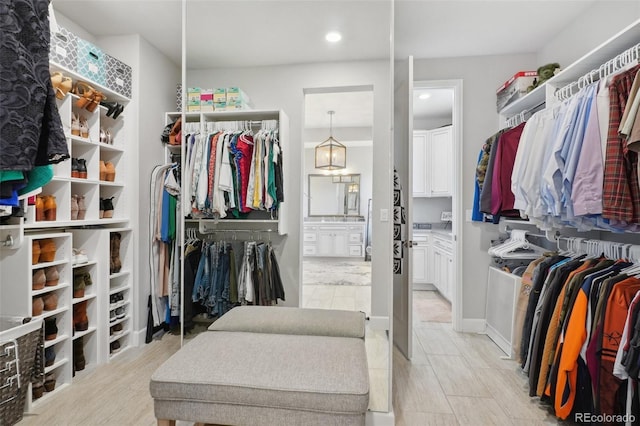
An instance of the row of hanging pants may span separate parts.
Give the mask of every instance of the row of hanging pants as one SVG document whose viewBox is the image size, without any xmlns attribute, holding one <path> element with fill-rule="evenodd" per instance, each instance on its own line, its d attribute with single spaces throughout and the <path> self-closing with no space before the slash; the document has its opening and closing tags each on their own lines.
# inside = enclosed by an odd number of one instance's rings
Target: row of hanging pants
<svg viewBox="0 0 640 426">
<path fill-rule="evenodd" d="M 551 404 L 556 416 L 580 423 L 599 415 L 602 424 L 623 424 L 635 414 L 636 421 L 640 421 L 637 387 L 638 359 L 637 353 L 640 341 L 640 327 L 636 330 L 634 326 L 637 314 L 631 315 L 632 302 L 640 296 L 640 278 L 628 273 L 631 263 L 621 260 L 575 256 L 552 255 L 533 260 L 523 275 L 515 327 L 521 330 L 514 343 L 519 349 L 518 355 L 523 371 L 529 376 L 529 394 Z M 630 375 L 623 362 L 628 363 L 635 376 Z M 636 354 L 634 360 L 628 359 L 628 352 Z M 629 337 L 625 340 L 625 332 Z"/>
<path fill-rule="evenodd" d="M 191 294 L 190 301 L 196 306 L 190 306 L 185 300 L 185 328 L 189 328 L 194 314 L 205 312 L 212 317 L 220 317 L 235 306 L 249 304 L 266 306 L 277 304 L 277 299 L 285 301 L 285 294 L 275 251 L 270 243 L 250 241 L 241 242 L 205 241 L 196 240 L 187 243 L 185 250 L 185 294 Z"/>
</svg>

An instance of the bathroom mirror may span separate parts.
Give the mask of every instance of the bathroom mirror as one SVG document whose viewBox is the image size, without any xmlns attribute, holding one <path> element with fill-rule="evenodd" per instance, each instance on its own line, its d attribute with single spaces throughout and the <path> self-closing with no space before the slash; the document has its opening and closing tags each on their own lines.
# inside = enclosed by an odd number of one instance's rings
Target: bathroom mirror
<svg viewBox="0 0 640 426">
<path fill-rule="evenodd" d="M 334 215 L 345 216 L 360 216 L 360 174 L 331 175 L 309 174 L 308 179 L 309 196 L 308 207 L 309 216 L 330 216 Z"/>
</svg>

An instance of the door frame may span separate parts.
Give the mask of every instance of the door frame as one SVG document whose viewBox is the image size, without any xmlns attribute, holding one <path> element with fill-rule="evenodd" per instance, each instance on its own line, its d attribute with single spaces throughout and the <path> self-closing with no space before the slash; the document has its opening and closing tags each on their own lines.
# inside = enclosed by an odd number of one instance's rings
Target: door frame
<svg viewBox="0 0 640 426">
<path fill-rule="evenodd" d="M 454 94 L 452 117 L 453 141 L 453 179 L 452 212 L 453 263 L 452 276 L 454 294 L 452 298 L 452 326 L 455 331 L 462 331 L 463 321 L 463 277 L 462 273 L 463 269 L 463 221 L 465 217 L 462 198 L 463 194 L 462 164 L 463 142 L 463 79 L 433 80 L 420 80 L 413 80 L 413 90 L 420 89 L 452 89 Z"/>
</svg>

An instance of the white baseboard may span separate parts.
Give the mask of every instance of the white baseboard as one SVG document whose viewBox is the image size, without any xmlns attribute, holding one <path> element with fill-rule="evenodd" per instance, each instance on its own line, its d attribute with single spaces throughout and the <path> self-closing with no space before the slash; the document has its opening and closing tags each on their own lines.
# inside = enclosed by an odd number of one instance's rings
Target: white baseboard
<svg viewBox="0 0 640 426">
<path fill-rule="evenodd" d="M 486 321 L 483 319 L 462 319 L 462 323 L 461 332 L 474 333 L 485 333 L 486 329 Z"/>
<path fill-rule="evenodd" d="M 132 333 L 132 339 L 131 346 L 141 346 L 145 343 L 146 335 L 146 326 L 145 328 L 141 330 L 135 331 Z"/>
<path fill-rule="evenodd" d="M 379 412 L 369 411 L 366 413 L 365 426 L 393 426 L 395 423 L 395 416 L 393 411 L 389 412 Z"/>
<path fill-rule="evenodd" d="M 374 330 L 390 330 L 389 317 L 383 316 L 370 316 L 368 321 L 369 323 L 369 327 Z"/>
</svg>

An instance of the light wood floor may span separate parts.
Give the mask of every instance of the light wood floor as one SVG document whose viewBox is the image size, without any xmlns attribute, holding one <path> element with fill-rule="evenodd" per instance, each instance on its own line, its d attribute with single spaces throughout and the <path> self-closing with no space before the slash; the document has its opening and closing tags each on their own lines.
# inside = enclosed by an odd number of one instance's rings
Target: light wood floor
<svg viewBox="0 0 640 426">
<path fill-rule="evenodd" d="M 557 424 L 556 420 L 527 395 L 525 378 L 518 372 L 515 362 L 501 359 L 502 352 L 484 335 L 455 333 L 449 323 L 422 321 L 414 315 L 414 358 L 409 362 L 395 349 L 393 357 L 393 402 L 397 425 L 417 426 L 432 425 L 544 425 Z M 161 340 L 124 352 L 108 364 L 97 369 L 80 372 L 71 386 L 62 389 L 39 403 L 31 414 L 27 414 L 20 425 L 156 425 L 149 389 L 150 374 L 179 347 L 179 336 L 165 335 Z M 331 297 L 332 304 L 337 293 L 350 291 L 339 285 L 340 289 L 320 290 Z M 321 300 L 318 294 L 310 300 Z M 415 298 L 433 297 L 422 294 Z"/>
</svg>

